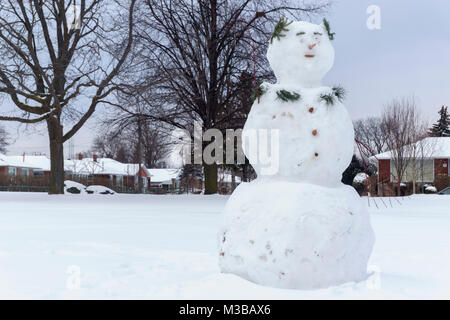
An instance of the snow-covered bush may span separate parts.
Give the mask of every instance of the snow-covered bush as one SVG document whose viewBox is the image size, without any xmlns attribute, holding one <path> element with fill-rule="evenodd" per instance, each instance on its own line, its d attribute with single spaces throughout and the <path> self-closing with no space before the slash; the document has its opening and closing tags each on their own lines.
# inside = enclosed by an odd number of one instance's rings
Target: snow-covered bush
<svg viewBox="0 0 450 320">
<path fill-rule="evenodd" d="M 428 184 L 425 188 L 425 189 L 424 193 L 427 194 L 433 194 L 437 193 L 437 188 L 433 186 L 429 185 Z"/>
<path fill-rule="evenodd" d="M 367 179 L 371 178 L 366 173 L 362 172 L 356 175 L 353 181 L 352 185 L 355 189 L 360 195 L 363 194 L 366 189 L 366 186 L 368 182 Z"/>
</svg>

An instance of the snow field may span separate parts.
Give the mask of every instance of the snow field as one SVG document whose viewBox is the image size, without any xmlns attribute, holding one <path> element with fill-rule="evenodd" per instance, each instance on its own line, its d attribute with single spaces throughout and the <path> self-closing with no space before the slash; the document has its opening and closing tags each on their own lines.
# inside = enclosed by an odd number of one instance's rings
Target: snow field
<svg viewBox="0 0 450 320">
<path fill-rule="evenodd" d="M 162 196 L 116 195 L 112 196 L 88 195 L 49 196 L 45 194 L 0 193 L 0 298 L 51 299 L 349 299 L 450 298 L 450 196 L 420 195 L 392 202 L 393 209 L 386 198 L 387 209 L 378 198 L 378 210 L 371 200 L 371 219 L 377 240 L 369 264 L 369 270 L 375 271 L 368 280 L 360 283 L 348 283 L 326 289 L 309 291 L 277 289 L 259 286 L 235 276 L 220 274 L 218 265 L 217 234 L 221 214 L 228 197 L 218 196 Z"/>
</svg>

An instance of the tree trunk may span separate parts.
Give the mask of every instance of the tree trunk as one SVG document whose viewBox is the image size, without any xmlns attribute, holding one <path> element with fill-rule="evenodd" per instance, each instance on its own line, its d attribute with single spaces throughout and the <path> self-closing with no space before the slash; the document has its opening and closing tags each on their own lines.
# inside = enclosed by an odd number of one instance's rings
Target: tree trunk
<svg viewBox="0 0 450 320">
<path fill-rule="evenodd" d="M 242 182 L 248 182 L 248 176 L 247 171 L 248 169 L 247 164 L 246 162 L 243 166 L 242 173 Z"/>
<path fill-rule="evenodd" d="M 232 168 L 232 188 L 231 192 L 233 193 L 236 188 L 236 177 L 235 170 L 236 169 Z"/>
<path fill-rule="evenodd" d="M 50 154 L 51 168 L 50 177 L 49 194 L 64 194 L 64 162 L 63 139 L 63 128 L 58 118 L 50 117 L 47 121 L 47 125 L 49 137 L 50 147 Z"/>
<path fill-rule="evenodd" d="M 215 194 L 218 192 L 217 180 L 218 176 L 217 164 L 205 164 L 204 162 L 203 168 L 204 166 L 205 186 L 205 192 L 204 192 L 206 195 Z"/>
<path fill-rule="evenodd" d="M 138 169 L 139 169 L 138 176 L 138 192 L 139 194 L 143 193 L 143 189 L 142 172 L 142 130 L 141 115 L 139 115 L 138 122 L 138 139 L 137 150 L 138 164 L 139 162 Z"/>
</svg>

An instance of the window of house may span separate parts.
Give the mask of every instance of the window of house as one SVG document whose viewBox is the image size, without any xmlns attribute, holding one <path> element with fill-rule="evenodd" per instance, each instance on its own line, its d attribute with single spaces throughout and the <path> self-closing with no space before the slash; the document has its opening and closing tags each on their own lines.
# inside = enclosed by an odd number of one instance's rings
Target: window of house
<svg viewBox="0 0 450 320">
<path fill-rule="evenodd" d="M 116 183 L 117 186 L 122 186 L 123 184 L 123 176 L 117 176 Z"/>
<path fill-rule="evenodd" d="M 414 181 L 419 182 L 434 182 L 434 159 L 418 159 L 415 161 L 409 161 L 409 162 L 403 175 L 402 182 L 410 182 Z M 391 165 L 392 181 L 396 182 L 397 177 L 398 177 L 396 168 L 393 161 L 391 161 Z"/>
<path fill-rule="evenodd" d="M 44 176 L 44 171 L 36 170 L 34 170 L 33 173 L 34 176 Z"/>
<path fill-rule="evenodd" d="M 23 176 L 29 176 L 29 169 L 27 168 L 23 168 L 21 169 L 22 175 Z"/>
<path fill-rule="evenodd" d="M 17 174 L 17 168 L 13 167 L 9 167 L 8 172 L 10 176 L 16 176 Z"/>
</svg>

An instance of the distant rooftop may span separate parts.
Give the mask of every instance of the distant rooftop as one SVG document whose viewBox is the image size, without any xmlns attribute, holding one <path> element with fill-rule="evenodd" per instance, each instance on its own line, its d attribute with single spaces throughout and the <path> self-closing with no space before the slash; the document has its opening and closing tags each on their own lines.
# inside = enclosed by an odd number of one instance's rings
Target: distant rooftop
<svg viewBox="0 0 450 320">
<path fill-rule="evenodd" d="M 139 164 L 125 164 L 115 160 L 108 158 L 99 158 L 95 162 L 93 158 L 85 158 L 81 160 L 65 160 L 66 168 L 76 174 L 103 174 L 122 175 L 126 175 L 133 176 L 138 174 L 139 170 Z M 146 171 L 148 170 L 144 167 L 143 167 Z"/>
<path fill-rule="evenodd" d="M 94 174 L 117 175 L 125 175 L 134 176 L 138 174 L 139 170 L 139 164 L 130 164 L 122 163 L 113 159 L 107 158 L 99 158 L 95 162 L 93 158 L 85 158 L 81 160 L 65 160 L 65 170 L 70 171 L 76 174 Z M 45 156 L 7 156 L 0 153 L 0 166 L 9 166 L 36 169 L 46 171 L 50 171 L 50 159 Z M 151 182 L 160 183 L 164 182 L 171 183 L 172 179 L 177 179 L 180 173 L 180 169 L 147 169 L 144 165 L 142 167 L 150 178 L 151 176 Z"/>
<path fill-rule="evenodd" d="M 148 169 L 149 173 L 150 173 L 151 183 L 171 184 L 172 183 L 172 179 L 176 179 L 180 177 L 181 169 Z"/>
<path fill-rule="evenodd" d="M 0 153 L 0 166 L 7 166 L 27 168 L 33 169 L 37 169 L 50 170 L 50 161 L 47 157 L 43 156 L 7 156 Z"/>
<path fill-rule="evenodd" d="M 428 137 L 416 143 L 417 148 L 423 146 L 426 148 L 426 152 L 427 157 L 432 158 L 439 158 L 446 159 L 450 158 L 450 137 Z M 393 156 L 391 150 L 374 156 L 378 159 L 391 159 Z"/>
</svg>

